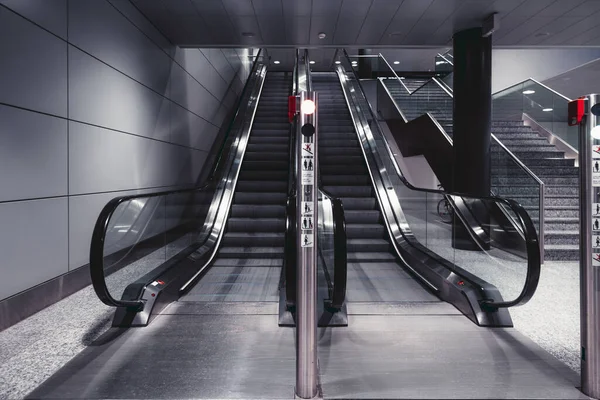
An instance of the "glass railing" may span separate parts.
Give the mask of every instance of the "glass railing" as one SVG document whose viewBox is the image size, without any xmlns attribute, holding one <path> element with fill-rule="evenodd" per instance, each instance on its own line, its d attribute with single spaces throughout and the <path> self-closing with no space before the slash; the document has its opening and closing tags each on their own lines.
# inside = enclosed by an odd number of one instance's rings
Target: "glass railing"
<svg viewBox="0 0 600 400">
<path fill-rule="evenodd" d="M 262 63 L 262 52 L 259 52 L 239 101 L 237 111 L 229 126 L 207 182 L 199 187 L 148 194 L 119 197 L 112 200 L 103 208 L 94 228 L 90 253 L 90 269 L 94 288 L 100 299 L 107 305 L 122 307 L 140 308 L 145 305 L 141 298 L 144 288 L 184 258 L 201 259 L 215 249 L 215 241 L 222 230 L 228 208 L 227 203 L 238 165 L 234 162 L 245 149 L 247 141 L 247 130 L 252 118 L 252 108 L 256 106 L 266 71 Z M 195 278 L 195 272 L 187 268 L 187 279 Z M 220 224 L 220 233 L 214 230 Z"/>
<path fill-rule="evenodd" d="M 444 269 L 459 276 L 459 284 L 465 291 L 468 285 L 473 285 L 474 292 L 483 290 L 487 299 L 478 301 L 488 305 L 495 304 L 495 308 L 524 304 L 534 293 L 539 278 L 540 264 L 540 252 L 537 233 L 529 215 L 522 206 L 512 200 L 492 196 L 484 198 L 415 187 L 406 180 L 393 154 L 386 134 L 378 122 L 378 118 L 369 106 L 359 79 L 349 58 L 341 58 L 341 64 L 336 67 L 367 162 L 383 214 L 397 252 L 407 266 L 433 288 L 439 288 L 444 280 L 440 278 Z"/>
<path fill-rule="evenodd" d="M 505 146 L 492 133 L 491 154 L 491 177 L 492 191 L 489 195 L 514 197 L 524 205 L 534 221 L 537 233 L 542 237 L 544 233 L 544 219 L 539 216 L 544 214 L 544 183 Z M 395 95 L 389 86 L 391 79 L 382 80 L 378 87 L 378 105 L 385 104 L 386 98 L 392 98 L 403 117 L 405 121 L 411 121 L 426 113 L 430 113 L 449 136 L 453 136 L 453 93 L 449 88 L 445 88 L 437 78 L 433 78 L 409 95 Z M 513 118 L 521 120 L 522 111 L 513 110 Z M 542 260 L 544 253 L 543 240 L 541 244 Z M 389 112 L 392 107 L 387 107 L 385 112 Z"/>
<path fill-rule="evenodd" d="M 492 118 L 496 121 L 522 121 L 525 114 L 539 125 L 565 142 L 574 149 L 578 151 L 578 133 L 576 127 L 568 127 L 568 103 L 570 99 L 540 83 L 531 78 L 525 81 L 493 94 L 493 111 Z"/>
</svg>

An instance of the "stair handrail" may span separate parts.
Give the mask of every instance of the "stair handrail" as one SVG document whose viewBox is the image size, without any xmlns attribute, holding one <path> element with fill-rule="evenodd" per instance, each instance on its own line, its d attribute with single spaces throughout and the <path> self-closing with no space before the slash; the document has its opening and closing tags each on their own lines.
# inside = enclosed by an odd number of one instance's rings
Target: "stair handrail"
<svg viewBox="0 0 600 400">
<path fill-rule="evenodd" d="M 521 292 L 514 300 L 510 301 L 495 302 L 492 300 L 486 302 L 489 307 L 496 308 L 506 308 L 524 304 L 531 299 L 537 288 L 541 270 L 541 257 L 538 236 L 532 221 L 529 215 L 521 205 L 512 199 L 507 199 L 494 196 L 478 196 L 477 199 L 486 200 L 506 205 L 516 214 L 518 221 L 524 229 L 524 237 L 526 245 L 528 266 L 524 285 Z M 446 196 L 454 196 L 472 198 L 474 197 L 470 194 L 455 192 L 449 192 L 433 189 L 416 187 L 409 182 L 399 168 L 385 135 L 381 134 L 386 149 L 400 180 L 410 189 L 421 192 L 438 194 Z M 383 132 L 379 120 L 374 113 L 370 105 L 367 110 L 362 111 L 371 114 L 371 119 L 380 132 Z M 352 72 L 363 96 L 366 99 L 360 80 L 352 68 Z M 347 59 L 350 60 L 345 49 L 343 51 Z M 338 67 L 345 72 L 342 66 L 338 64 Z M 359 122 L 354 121 L 355 125 Z"/>
<path fill-rule="evenodd" d="M 104 267 L 104 246 L 109 223 L 117 208 L 126 201 L 137 199 L 148 199 L 182 193 L 191 193 L 204 191 L 216 183 L 218 175 L 217 171 L 221 172 L 224 148 L 223 144 L 219 150 L 219 155 L 214 162 L 207 181 L 200 185 L 190 188 L 175 189 L 145 194 L 121 196 L 112 199 L 104 206 L 99 215 L 94 226 L 90 247 L 90 273 L 92 285 L 97 295 L 102 302 L 109 306 L 126 308 L 136 310 L 143 308 L 145 302 L 139 298 L 135 300 L 117 300 L 111 294 L 107 285 Z M 252 84 L 255 80 L 255 76 L 259 76 L 265 72 L 259 68 L 262 52 L 261 48 L 256 56 L 248 78 L 238 101 L 236 111 L 228 127 L 224 141 L 228 138 L 236 120 L 241 117 L 242 103 L 247 97 Z M 187 249 L 193 247 L 200 248 L 204 243 L 195 243 Z"/>
<path fill-rule="evenodd" d="M 378 53 L 378 57 L 382 59 L 385 64 L 386 64 L 388 68 L 393 74 L 396 80 L 398 80 L 408 93 L 410 94 L 412 92 L 408 88 L 403 81 L 404 80 L 400 78 L 392 67 L 382 54 L 383 53 Z"/>
<path fill-rule="evenodd" d="M 444 55 L 440 53 L 437 53 L 437 57 L 438 56 L 448 63 L 449 64 L 453 66 L 453 61 L 451 61 L 445 56 L 449 53 L 445 53 Z"/>
</svg>

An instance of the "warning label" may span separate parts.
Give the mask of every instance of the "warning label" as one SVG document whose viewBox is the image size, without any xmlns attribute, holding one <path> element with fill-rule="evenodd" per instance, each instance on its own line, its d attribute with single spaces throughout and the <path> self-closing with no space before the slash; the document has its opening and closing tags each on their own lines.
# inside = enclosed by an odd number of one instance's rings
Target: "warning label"
<svg viewBox="0 0 600 400">
<path fill-rule="evenodd" d="M 313 147 L 313 143 L 303 143 L 302 148 L 302 157 L 313 157 L 314 155 Z"/>
<path fill-rule="evenodd" d="M 598 159 L 593 160 L 592 165 L 592 186 L 596 187 L 600 187 L 600 158 Z"/>
<path fill-rule="evenodd" d="M 311 216 L 303 216 L 302 219 L 301 228 L 304 229 L 313 229 L 313 217 Z"/>
<path fill-rule="evenodd" d="M 600 253 L 593 253 L 592 256 L 592 266 L 600 266 Z"/>
<path fill-rule="evenodd" d="M 308 215 L 312 216 L 313 212 L 313 208 L 314 206 L 313 202 L 306 201 L 302 201 L 301 204 L 301 212 L 303 216 L 308 216 Z"/>
<path fill-rule="evenodd" d="M 592 247 L 596 248 L 600 248 L 600 235 L 592 235 Z"/>
<path fill-rule="evenodd" d="M 314 247 L 313 238 L 313 232 L 314 231 L 311 230 L 307 231 L 303 231 L 302 234 L 301 241 L 301 245 L 303 248 L 310 247 Z"/>
<path fill-rule="evenodd" d="M 600 145 L 593 145 L 592 148 L 592 159 L 600 159 Z"/>
</svg>

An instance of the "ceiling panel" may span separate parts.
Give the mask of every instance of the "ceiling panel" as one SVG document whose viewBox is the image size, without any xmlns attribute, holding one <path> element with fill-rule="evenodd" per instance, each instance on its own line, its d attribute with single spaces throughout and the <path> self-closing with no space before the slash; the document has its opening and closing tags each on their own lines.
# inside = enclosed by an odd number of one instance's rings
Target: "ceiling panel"
<svg viewBox="0 0 600 400">
<path fill-rule="evenodd" d="M 300 17 L 310 17 L 312 8 L 312 0 L 294 0 L 292 1 L 286 0 L 283 1 L 284 14 L 288 17 L 293 17 L 291 16 Z"/>
<path fill-rule="evenodd" d="M 511 31 L 507 34 L 503 36 L 499 39 L 494 42 L 499 45 L 514 43 L 518 43 L 526 38 L 531 37 L 533 33 L 555 21 L 557 17 L 545 17 L 535 16 L 527 20 L 527 23 L 521 25 Z"/>
<path fill-rule="evenodd" d="M 370 8 L 362 26 L 359 35 L 357 39 L 357 43 L 362 44 L 368 44 L 379 43 L 382 37 L 393 19 L 401 4 L 399 1 L 391 0 L 373 0 Z"/>
<path fill-rule="evenodd" d="M 560 0 L 527 0 L 507 14 L 501 15 L 500 29 L 494 36 L 494 40 L 495 42 L 499 40 L 521 25 L 527 23 L 528 20 L 533 17 L 546 8 L 552 5 L 556 1 L 562 1 Z"/>
<path fill-rule="evenodd" d="M 220 43 L 224 43 L 233 42 L 237 40 L 236 30 L 234 28 L 227 12 L 221 0 L 192 0 L 192 4 L 196 9 L 202 20 L 210 31 L 213 39 Z"/>
<path fill-rule="evenodd" d="M 456 10 L 460 8 L 465 1 L 463 0 L 435 0 L 420 18 L 418 22 L 408 34 L 404 37 L 403 42 L 408 43 L 423 44 L 430 43 L 430 37 L 440 26 L 445 21 L 454 14 Z M 448 42 L 452 37 L 442 38 L 443 42 L 444 43 Z"/>
<path fill-rule="evenodd" d="M 548 7 L 544 9 L 537 14 L 538 16 L 547 17 L 559 17 L 572 10 L 586 1 L 587 0 L 570 0 L 566 1 L 562 0 L 557 0 Z"/>
<path fill-rule="evenodd" d="M 556 19 L 551 23 L 547 25 L 542 27 L 536 31 L 516 42 L 519 45 L 534 45 L 538 44 L 547 39 L 549 35 L 554 35 L 561 32 L 566 29 L 572 26 L 578 22 L 583 18 L 581 17 L 561 17 Z"/>
<path fill-rule="evenodd" d="M 287 43 L 297 45 L 305 44 L 309 41 L 310 27 L 310 16 L 304 17 L 295 17 L 285 18 L 285 32 Z"/>
<path fill-rule="evenodd" d="M 312 45 L 328 45 L 333 44 L 335 26 L 341 9 L 342 0 L 330 0 L 324 1 L 320 0 L 318 1 L 314 1 L 311 16 L 309 42 Z M 326 38 L 322 40 L 317 37 L 320 32 L 326 33 Z"/>
<path fill-rule="evenodd" d="M 600 1 L 594 0 L 590 1 L 589 0 L 569 11 L 564 15 L 567 17 L 586 17 L 599 11 L 600 11 Z"/>
<path fill-rule="evenodd" d="M 338 20 L 336 24 L 334 38 L 334 43 L 355 43 L 368 11 L 373 1 L 367 0 L 344 0 L 340 12 Z"/>
<path fill-rule="evenodd" d="M 232 16 L 254 16 L 255 14 L 253 6 L 251 0 L 221 0 L 228 12 Z"/>
<path fill-rule="evenodd" d="M 553 45 L 570 44 L 569 39 L 574 38 L 583 33 L 591 29 L 592 29 L 598 25 L 598 18 L 600 18 L 600 11 L 597 12 L 582 19 L 574 25 L 570 26 L 566 28 L 562 31 L 555 34 L 549 36 L 539 43 L 541 45 Z"/>
<path fill-rule="evenodd" d="M 428 8 L 433 2 L 433 0 L 405 0 L 401 5 L 393 19 L 389 25 L 380 41 L 382 45 L 400 44 L 403 39 L 411 30 Z"/>
<path fill-rule="evenodd" d="M 259 27 L 263 40 L 268 43 L 283 45 L 287 42 L 284 20 L 283 8 L 281 0 L 252 0 Z"/>
<path fill-rule="evenodd" d="M 600 45 L 600 26 L 596 26 L 596 27 L 589 30 L 571 39 L 570 42 L 574 45 Z"/>
<path fill-rule="evenodd" d="M 481 15 L 486 16 L 491 14 L 494 6 L 492 1 L 467 1 L 462 3 L 450 17 L 446 19 L 432 35 L 431 34 L 426 43 L 429 44 L 443 43 L 445 41 L 450 41 L 455 33 L 461 30 L 467 29 L 480 24 L 482 20 Z"/>
<path fill-rule="evenodd" d="M 529 45 L 554 46 L 596 44 L 596 28 L 600 15 L 600 0 L 131 0 L 173 43 L 184 46 L 307 46 L 426 46 L 447 46 L 456 31 L 481 25 L 482 19 L 497 11 L 501 18 L 501 27 L 494 35 L 494 44 L 504 46 Z M 322 31 L 328 36 L 322 41 L 316 36 Z M 244 36 L 243 32 L 252 32 Z"/>
</svg>

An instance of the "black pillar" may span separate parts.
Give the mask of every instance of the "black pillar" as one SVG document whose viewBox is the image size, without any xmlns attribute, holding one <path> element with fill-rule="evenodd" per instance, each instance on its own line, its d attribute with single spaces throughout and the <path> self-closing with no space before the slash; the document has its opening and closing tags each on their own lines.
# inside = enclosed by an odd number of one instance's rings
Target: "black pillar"
<svg viewBox="0 0 600 400">
<path fill-rule="evenodd" d="M 367 57 L 359 57 L 358 62 L 358 74 L 360 79 L 369 79 L 373 78 L 372 75 L 372 59 Z M 370 54 L 370 51 L 363 49 L 359 49 L 358 52 L 359 56 L 364 56 Z"/>
<path fill-rule="evenodd" d="M 491 154 L 490 150 L 491 136 L 491 115 L 492 111 L 491 94 L 491 36 L 482 37 L 482 28 L 474 28 L 455 33 L 453 40 L 454 71 L 453 84 L 454 99 L 453 124 L 454 173 L 453 191 L 479 197 L 490 197 L 491 185 Z M 454 221 L 454 248 L 479 250 L 460 221 Z M 489 211 L 484 202 L 469 201 L 471 211 L 483 227 L 489 226 Z"/>
<path fill-rule="evenodd" d="M 454 94 L 453 128 L 454 160 L 454 191 L 471 194 L 475 196 L 489 196 L 491 187 L 490 180 L 490 173 L 491 111 L 491 36 L 482 37 L 482 28 L 473 28 L 456 33 L 453 38 L 454 64 L 453 90 Z"/>
</svg>

